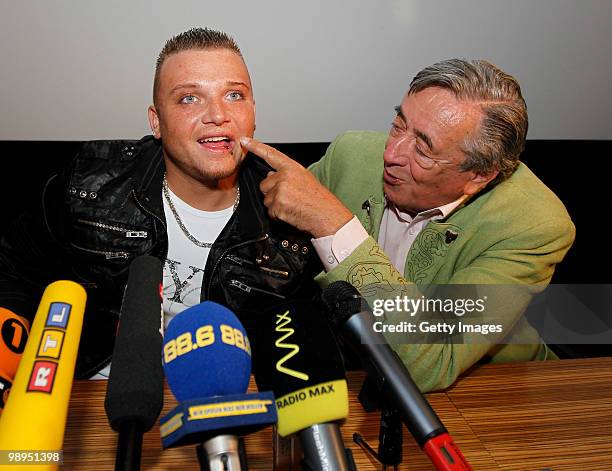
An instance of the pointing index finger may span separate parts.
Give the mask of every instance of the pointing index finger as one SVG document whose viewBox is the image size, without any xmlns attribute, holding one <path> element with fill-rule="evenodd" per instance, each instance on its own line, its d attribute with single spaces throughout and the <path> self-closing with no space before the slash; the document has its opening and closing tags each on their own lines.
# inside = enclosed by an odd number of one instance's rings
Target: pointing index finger
<svg viewBox="0 0 612 471">
<path fill-rule="evenodd" d="M 276 149 L 261 142 L 253 138 L 245 137 L 241 137 L 240 142 L 243 147 L 254 154 L 260 157 L 276 170 L 279 170 L 295 163 L 292 159 L 287 156 Z"/>
</svg>

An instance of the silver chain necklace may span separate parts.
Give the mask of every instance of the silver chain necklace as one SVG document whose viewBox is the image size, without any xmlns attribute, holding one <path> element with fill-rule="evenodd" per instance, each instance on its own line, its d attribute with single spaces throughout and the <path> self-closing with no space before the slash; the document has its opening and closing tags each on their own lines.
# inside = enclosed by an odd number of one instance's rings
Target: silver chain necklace
<svg viewBox="0 0 612 471">
<path fill-rule="evenodd" d="M 164 174 L 163 185 L 162 183 L 163 193 L 165 198 L 178 225 L 184 234 L 191 242 L 200 247 L 205 248 L 211 248 L 214 242 L 204 242 L 200 241 L 193 236 L 188 230 L 184 224 L 177 211 L 174 205 L 169 193 L 169 189 L 167 181 L 166 174 Z M 236 191 L 236 197 L 233 206 L 232 213 L 236 211 L 240 200 L 240 190 L 238 185 Z"/>
</svg>

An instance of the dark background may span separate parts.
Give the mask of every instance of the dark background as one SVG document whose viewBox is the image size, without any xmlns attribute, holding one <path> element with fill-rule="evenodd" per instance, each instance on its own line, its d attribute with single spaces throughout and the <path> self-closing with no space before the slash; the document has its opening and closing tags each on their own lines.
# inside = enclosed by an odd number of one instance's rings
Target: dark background
<svg viewBox="0 0 612 471">
<path fill-rule="evenodd" d="M 612 284 L 611 262 L 612 228 L 606 221 L 612 212 L 612 194 L 608 180 L 612 169 L 612 141 L 558 140 L 529 140 L 521 159 L 556 193 L 566 206 L 576 226 L 576 240 L 563 263 L 558 266 L 552 283 L 563 284 Z M 29 205 L 35 203 L 47 178 L 71 160 L 78 150 L 81 143 L 77 141 L 0 141 L 3 149 L 2 182 L 0 189 L 0 230 Z M 319 159 L 324 153 L 328 143 L 271 144 L 301 163 L 307 165 Z M 555 350 L 562 356 L 579 356 L 612 355 L 612 345 L 572 346 L 560 346 Z M 610 295 L 610 310 L 599 314 L 612 329 L 612 295 Z"/>
</svg>

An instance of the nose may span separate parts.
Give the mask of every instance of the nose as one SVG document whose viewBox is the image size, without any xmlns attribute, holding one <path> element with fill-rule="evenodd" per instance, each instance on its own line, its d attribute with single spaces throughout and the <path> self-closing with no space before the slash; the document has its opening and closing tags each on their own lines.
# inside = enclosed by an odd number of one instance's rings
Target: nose
<svg viewBox="0 0 612 471">
<path fill-rule="evenodd" d="M 230 116 L 226 107 L 226 103 L 221 99 L 215 99 L 209 101 L 204 109 L 201 119 L 204 124 L 212 123 L 218 126 L 228 121 Z"/>
<path fill-rule="evenodd" d="M 400 136 L 402 137 L 394 138 L 390 137 L 387 142 L 383 155 L 384 163 L 388 165 L 405 165 L 408 163 L 409 145 L 410 141 L 409 136 Z"/>
</svg>

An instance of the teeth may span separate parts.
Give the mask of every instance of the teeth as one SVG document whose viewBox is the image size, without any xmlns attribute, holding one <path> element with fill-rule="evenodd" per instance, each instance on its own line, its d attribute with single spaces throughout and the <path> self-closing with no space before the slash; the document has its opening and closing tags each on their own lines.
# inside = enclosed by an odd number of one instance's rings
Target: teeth
<svg viewBox="0 0 612 471">
<path fill-rule="evenodd" d="M 201 139 L 200 142 L 206 142 L 204 143 L 211 142 L 217 142 L 225 140 L 229 140 L 229 138 L 225 136 L 218 136 L 216 137 L 212 137 L 204 139 Z"/>
</svg>

